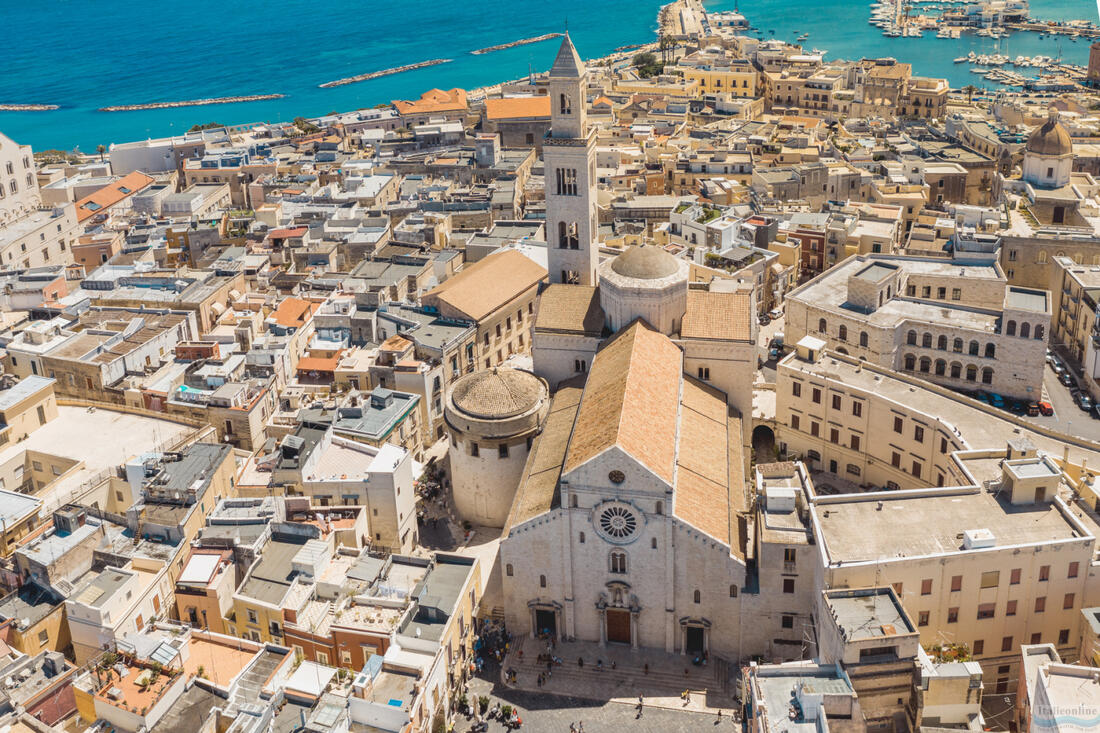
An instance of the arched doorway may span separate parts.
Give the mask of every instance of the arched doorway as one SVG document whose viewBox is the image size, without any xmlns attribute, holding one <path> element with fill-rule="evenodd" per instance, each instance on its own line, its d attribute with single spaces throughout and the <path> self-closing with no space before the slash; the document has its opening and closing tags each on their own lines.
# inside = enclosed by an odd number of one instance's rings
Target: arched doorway
<svg viewBox="0 0 1100 733">
<path fill-rule="evenodd" d="M 773 429 L 767 425 L 761 424 L 753 428 L 752 437 L 752 443 L 753 453 L 756 463 L 768 463 L 776 460 L 777 456 L 775 446 L 775 435 Z"/>
</svg>

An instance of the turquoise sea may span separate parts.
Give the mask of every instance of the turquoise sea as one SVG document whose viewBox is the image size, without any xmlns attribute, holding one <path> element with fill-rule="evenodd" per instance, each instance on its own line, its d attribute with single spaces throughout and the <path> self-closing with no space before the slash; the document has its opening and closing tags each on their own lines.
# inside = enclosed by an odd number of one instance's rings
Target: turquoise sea
<svg viewBox="0 0 1100 733">
<path fill-rule="evenodd" d="M 468 54 L 473 49 L 569 28 L 582 56 L 601 56 L 620 46 L 653 40 L 660 0 L 515 0 L 505 3 L 443 3 L 432 0 L 393 2 L 274 0 L 263 4 L 242 0 L 189 0 L 185 2 L 123 2 L 119 0 L 44 0 L 34 3 L 0 0 L 0 22 L 5 40 L 0 77 L 0 103 L 59 104 L 62 109 L 46 112 L 0 112 L 0 132 L 38 149 L 79 147 L 88 153 L 101 144 L 181 133 L 193 124 L 215 121 L 225 124 L 283 120 L 347 110 L 418 95 L 429 87 L 475 87 L 550 67 L 557 40 L 476 56 Z M 1057 56 L 1084 65 L 1089 43 L 1020 33 L 999 41 L 971 36 L 956 40 L 883 37 L 869 22 L 870 0 L 741 0 L 738 7 L 765 36 L 793 41 L 800 32 L 811 34 L 804 46 L 827 50 L 829 58 L 893 56 L 913 63 L 917 74 L 946 77 L 956 86 L 985 81 L 951 60 L 970 51 Z M 239 104 L 109 113 L 96 111 L 101 106 L 268 93 L 285 93 L 284 99 Z M 1046 19 L 1097 18 L 1093 0 L 1032 0 L 1032 16 Z M 451 63 L 346 86 L 320 90 L 318 83 L 438 57 L 453 58 Z M 712 0 L 708 9 L 733 9 L 736 0 Z"/>
</svg>

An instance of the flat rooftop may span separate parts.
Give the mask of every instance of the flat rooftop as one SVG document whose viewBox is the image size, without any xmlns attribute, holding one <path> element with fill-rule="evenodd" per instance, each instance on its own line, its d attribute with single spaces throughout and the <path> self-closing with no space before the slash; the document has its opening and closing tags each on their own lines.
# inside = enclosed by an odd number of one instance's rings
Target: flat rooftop
<svg viewBox="0 0 1100 733">
<path fill-rule="evenodd" d="M 0 411 L 9 409 L 30 397 L 45 390 L 53 385 L 55 380 L 51 378 L 34 375 L 29 375 L 8 389 L 0 392 Z"/>
<path fill-rule="evenodd" d="M 943 393 L 930 389 L 919 381 L 864 362 L 859 370 L 855 361 L 828 351 L 817 363 L 811 363 L 790 355 L 781 362 L 779 370 L 794 369 L 804 378 L 836 382 L 847 391 L 863 390 L 902 405 L 907 412 L 918 412 L 926 416 L 931 424 L 939 422 L 957 430 L 964 444 L 971 449 L 1003 449 L 1009 439 L 1028 439 L 1038 450 L 1060 458 L 1065 447 L 1069 447 L 1070 461 L 1080 465 L 1083 458 L 1090 465 L 1100 465 L 1100 446 L 1082 438 L 1062 440 L 1031 430 L 1027 427 L 1000 417 L 1000 412 L 993 408 L 983 409 L 978 402 L 956 393 Z"/>
<path fill-rule="evenodd" d="M 995 333 L 1000 313 L 977 309 L 964 303 L 947 300 L 928 301 L 896 296 L 869 314 L 849 304 L 848 282 L 851 277 L 878 282 L 890 272 L 889 267 L 902 268 L 910 275 L 920 278 L 952 277 L 961 282 L 977 279 L 995 281 L 1002 279 L 993 265 L 969 262 L 965 263 L 909 257 L 904 260 L 872 261 L 850 258 L 802 286 L 788 297 L 840 315 L 862 319 L 871 325 L 890 328 L 903 321 L 919 321 Z"/>
<path fill-rule="evenodd" d="M 1006 300 L 1006 305 L 1012 308 L 1040 313 L 1046 313 L 1048 310 L 1048 297 L 1047 293 L 1043 291 L 1014 287 L 1009 287 L 1007 291 Z"/>
<path fill-rule="evenodd" d="M 872 282 L 878 282 L 896 273 L 899 268 L 897 266 L 880 263 L 874 263 L 857 272 L 854 277 Z"/>
<path fill-rule="evenodd" d="M 885 588 L 869 588 L 865 589 L 825 591 L 825 602 L 832 611 L 837 625 L 842 630 L 849 641 L 911 633 L 914 631 L 899 603 L 895 595 Z"/>
<path fill-rule="evenodd" d="M 167 447 L 180 441 L 195 432 L 195 428 L 176 422 L 127 413 L 113 411 L 99 406 L 93 412 L 83 407 L 60 405 L 58 409 L 58 416 L 33 432 L 23 441 L 7 446 L 0 454 L 0 464 L 7 464 L 25 451 L 35 451 L 76 460 L 80 465 L 66 473 L 37 494 L 48 511 L 70 502 L 73 490 L 96 475 L 122 464 L 133 456 Z"/>
<path fill-rule="evenodd" d="M 813 508 L 822 532 L 822 539 L 830 564 L 880 561 L 961 552 L 963 547 L 962 533 L 978 528 L 991 530 L 997 547 L 1046 542 L 1066 541 L 1083 536 L 1053 504 L 1012 505 L 985 491 L 972 493 L 934 491 L 925 496 L 893 496 L 888 492 L 878 492 L 871 498 L 867 495 L 840 495 L 839 501 L 830 496 L 828 503 L 816 503 Z"/>
</svg>

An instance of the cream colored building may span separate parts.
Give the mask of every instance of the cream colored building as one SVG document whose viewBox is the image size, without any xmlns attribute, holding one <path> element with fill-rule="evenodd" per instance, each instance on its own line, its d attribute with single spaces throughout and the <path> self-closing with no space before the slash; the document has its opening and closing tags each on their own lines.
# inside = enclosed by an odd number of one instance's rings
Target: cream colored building
<svg viewBox="0 0 1100 733">
<path fill-rule="evenodd" d="M 4 135 L 0 132 L 0 226 L 6 226 L 32 213 L 41 201 L 32 148 L 28 145 L 20 145 Z"/>
<path fill-rule="evenodd" d="M 529 351 L 531 347 L 531 329 L 539 284 L 546 279 L 546 269 L 516 250 L 508 250 L 488 256 L 464 269 L 421 297 L 421 304 L 446 318 L 476 325 L 476 368 L 490 368 L 500 364 L 512 355 Z"/>
<path fill-rule="evenodd" d="M 1051 308 L 1049 292 L 1009 286 L 997 262 L 871 255 L 851 258 L 787 294 L 786 337 L 794 344 L 807 334 L 821 339 L 828 348 L 959 390 L 983 390 L 1030 401 L 1040 399 Z"/>
</svg>

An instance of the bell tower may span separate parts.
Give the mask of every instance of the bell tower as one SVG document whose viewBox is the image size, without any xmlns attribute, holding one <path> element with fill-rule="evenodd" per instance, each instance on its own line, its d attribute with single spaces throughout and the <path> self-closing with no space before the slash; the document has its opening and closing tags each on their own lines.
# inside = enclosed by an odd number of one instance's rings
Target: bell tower
<svg viewBox="0 0 1100 733">
<path fill-rule="evenodd" d="M 595 133 L 588 129 L 586 114 L 587 70 L 566 32 L 549 75 L 549 93 L 551 97 L 551 130 L 543 142 L 543 154 L 547 208 L 548 271 L 551 282 L 596 286 L 596 266 L 598 262 L 597 224 L 596 220 Z"/>
</svg>

